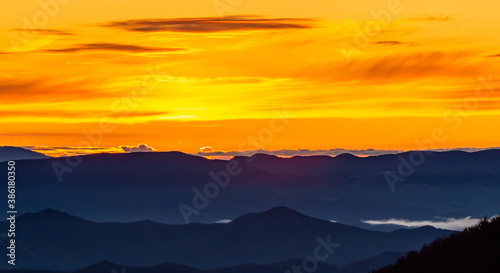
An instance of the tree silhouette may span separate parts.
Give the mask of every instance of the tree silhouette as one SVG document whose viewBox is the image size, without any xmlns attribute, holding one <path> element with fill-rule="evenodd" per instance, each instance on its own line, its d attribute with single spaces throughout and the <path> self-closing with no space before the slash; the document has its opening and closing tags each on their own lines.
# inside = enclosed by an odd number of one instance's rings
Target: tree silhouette
<svg viewBox="0 0 500 273">
<path fill-rule="evenodd" d="M 472 227 L 465 228 L 462 232 L 455 232 L 446 238 L 440 238 L 436 239 L 428 245 L 424 245 L 419 252 L 413 251 L 398 259 L 396 263 L 378 270 L 370 271 L 373 273 L 469 273 L 496 273 L 500 272 L 500 266 L 497 261 L 500 261 L 500 217 L 498 216 L 489 220 L 486 218 L 482 219 L 479 223 Z"/>
</svg>

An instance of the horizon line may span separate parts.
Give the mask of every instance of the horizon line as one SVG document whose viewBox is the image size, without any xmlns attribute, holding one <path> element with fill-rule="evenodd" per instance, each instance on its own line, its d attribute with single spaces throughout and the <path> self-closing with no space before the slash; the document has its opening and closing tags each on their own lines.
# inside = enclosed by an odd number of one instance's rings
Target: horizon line
<svg viewBox="0 0 500 273">
<path fill-rule="evenodd" d="M 18 148 L 38 153 L 53 158 L 81 156 L 103 154 L 114 154 L 145 153 L 149 152 L 158 153 L 163 153 L 176 152 L 188 155 L 212 159 L 229 160 L 236 156 L 249 157 L 260 154 L 283 158 L 302 157 L 325 156 L 334 158 L 341 155 L 351 155 L 359 158 L 375 156 L 390 155 L 395 155 L 404 153 L 417 151 L 426 152 L 451 152 L 455 151 L 472 153 L 490 150 L 498 150 L 500 147 L 491 147 L 483 148 L 469 147 L 447 148 L 423 149 L 404 150 L 380 149 L 347 149 L 343 148 L 325 149 L 290 149 L 268 150 L 260 149 L 240 151 L 229 151 L 215 150 L 191 152 L 176 150 L 157 150 L 146 145 L 145 151 L 132 146 L 119 146 L 122 148 L 108 147 L 83 147 L 39 146 L 0 146 L 0 148 Z M 129 147 L 129 149 L 123 149 L 123 147 Z"/>
</svg>

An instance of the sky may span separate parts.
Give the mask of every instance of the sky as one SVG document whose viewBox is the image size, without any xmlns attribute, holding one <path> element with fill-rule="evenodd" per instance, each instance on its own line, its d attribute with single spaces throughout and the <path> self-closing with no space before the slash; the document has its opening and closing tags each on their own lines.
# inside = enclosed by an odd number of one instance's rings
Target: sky
<svg viewBox="0 0 500 273">
<path fill-rule="evenodd" d="M 23 0 L 23 3 L 1 0 L 0 45 L 0 145 L 21 146 L 58 156 L 74 153 L 146 151 L 180 151 L 190 153 L 223 153 L 229 151 L 290 151 L 318 153 L 338 149 L 350 151 L 397 151 L 423 149 L 486 148 L 499 146 L 500 87 L 500 19 L 497 15 L 500 3 L 492 0 L 465 1 L 437 0 L 377 0 L 327 1 L 199 0 L 170 1 Z"/>
</svg>

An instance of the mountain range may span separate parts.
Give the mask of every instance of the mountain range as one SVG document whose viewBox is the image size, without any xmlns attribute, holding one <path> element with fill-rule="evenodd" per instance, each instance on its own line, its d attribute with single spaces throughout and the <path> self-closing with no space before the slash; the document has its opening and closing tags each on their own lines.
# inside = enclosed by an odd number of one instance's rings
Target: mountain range
<svg viewBox="0 0 500 273">
<path fill-rule="evenodd" d="M 227 267 L 209 270 L 202 270 L 182 265 L 170 263 L 165 263 L 148 267 L 132 267 L 120 265 L 107 261 L 103 261 L 72 272 L 73 273 L 161 273 L 165 272 L 174 273 L 281 273 L 286 272 L 299 265 L 304 261 L 300 259 L 289 260 L 265 265 L 249 264 L 245 264 L 232 267 Z M 367 272 L 373 268 L 378 268 L 386 265 L 400 257 L 403 253 L 395 252 L 388 252 L 364 260 L 343 266 L 338 266 L 322 262 L 318 262 L 318 267 L 313 271 L 316 273 L 363 273 Z M 68 271 L 33 270 L 27 269 L 16 269 L 14 270 L 0 270 L 0 273 L 71 273 Z"/>
<path fill-rule="evenodd" d="M 417 249 L 436 238 L 449 235 L 451 231 L 427 227 L 386 232 L 368 230 L 307 216 L 289 208 L 283 207 L 276 207 L 263 212 L 245 214 L 226 224 L 204 224 L 196 223 L 181 225 L 171 225 L 146 221 L 127 223 L 97 223 L 59 211 L 48 209 L 35 213 L 27 213 L 18 217 L 16 223 L 16 268 L 73 271 L 103 261 L 108 261 L 128 267 L 149 267 L 166 263 L 173 263 L 203 270 L 210 270 L 244 265 L 247 269 L 249 263 L 281 267 L 275 264 L 281 261 L 302 260 L 308 257 L 321 257 L 322 264 L 325 268 L 345 266 L 348 273 L 370 264 L 387 265 L 394 257 L 394 252 L 398 254 Z M 7 230 L 10 223 L 1 221 L 0 230 Z M 4 261 L 2 265 L 4 269 L 9 265 Z M 217 272 L 237 272 L 230 270 Z"/>
<path fill-rule="evenodd" d="M 427 156 L 421 165 L 413 166 L 413 172 L 402 181 L 395 184 L 388 183 L 387 174 L 398 175 L 402 162 L 411 160 L 412 153 L 364 157 L 358 157 L 346 154 L 335 157 L 319 156 L 283 158 L 261 154 L 248 157 L 236 157 L 229 161 L 208 159 L 176 152 L 161 152 L 118 154 L 102 154 L 74 157 L 16 161 L 16 179 L 19 185 L 17 198 L 23 212 L 34 212 L 49 208 L 60 210 L 94 221 L 132 222 L 147 219 L 160 223 L 181 224 L 188 222 L 212 223 L 221 220 L 231 220 L 250 211 L 260 211 L 277 206 L 291 207 L 312 216 L 370 229 L 393 230 L 398 227 L 375 226 L 362 222 L 368 220 L 403 219 L 411 221 L 446 221 L 451 218 L 457 219 L 470 216 L 477 219 L 497 214 L 500 202 L 500 150 L 489 150 L 473 153 L 453 151 L 449 152 L 435 152 Z M 216 191 L 215 197 L 206 198 L 202 207 L 187 217 L 181 213 L 180 206 L 195 208 L 193 199 L 215 181 L 214 177 L 225 180 L 229 177 L 227 186 L 209 190 Z M 239 171 L 237 175 L 227 175 L 228 165 Z M 7 163 L 2 162 L 0 168 L 5 168 Z"/>
</svg>

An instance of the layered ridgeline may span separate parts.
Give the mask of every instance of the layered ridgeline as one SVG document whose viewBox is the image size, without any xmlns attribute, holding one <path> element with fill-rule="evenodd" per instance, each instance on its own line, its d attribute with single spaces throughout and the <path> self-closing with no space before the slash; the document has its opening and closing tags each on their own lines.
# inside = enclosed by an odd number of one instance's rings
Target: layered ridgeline
<svg viewBox="0 0 500 273">
<path fill-rule="evenodd" d="M 440 238 L 425 246 L 418 252 L 413 251 L 402 257 L 393 265 L 375 271 L 372 273 L 468 273 L 472 272 L 485 273 L 495 273 L 500 272 L 500 266 L 498 262 L 500 261 L 500 217 L 496 217 L 488 221 L 486 218 L 475 226 L 453 234 L 447 238 Z"/>
<path fill-rule="evenodd" d="M 261 264 L 275 264 L 281 261 L 311 257 L 323 263 L 317 265 L 328 269 L 333 263 L 347 272 L 355 272 L 361 269 L 371 269 L 388 264 L 395 258 L 394 252 L 405 252 L 416 249 L 438 237 L 449 235 L 450 231 L 427 227 L 389 232 L 372 231 L 307 216 L 286 207 L 278 207 L 259 213 L 246 214 L 224 224 L 200 224 L 170 225 L 146 221 L 127 223 L 96 223 L 62 212 L 50 209 L 35 213 L 29 213 L 19 216 L 16 223 L 16 268 L 23 268 L 72 271 L 103 261 L 108 261 L 128 267 L 149 267 L 165 263 L 174 263 L 204 270 L 216 268 L 229 267 L 250 263 Z M 3 221 L 0 225 L 0 230 L 8 230 L 8 223 Z M 303 266 L 305 262 L 311 267 L 311 261 L 307 262 L 302 261 L 296 265 Z M 4 260 L 1 266 L 13 269 Z M 236 271 L 219 271 L 231 273 Z"/>
<path fill-rule="evenodd" d="M 335 220 L 342 223 L 366 227 L 360 220 L 406 219 L 411 220 L 433 220 L 445 218 L 463 218 L 469 216 L 476 218 L 498 214 L 500 190 L 500 149 L 473 153 L 462 152 L 408 153 L 361 158 L 346 154 L 335 157 L 321 156 L 282 158 L 261 154 L 250 157 L 235 157 L 232 161 L 212 160 L 175 152 L 88 155 L 77 158 L 65 158 L 16 161 L 18 189 L 17 201 L 24 212 L 39 211 L 49 207 L 60 210 L 95 221 L 116 221 L 127 222 L 148 219 L 161 223 L 182 224 L 186 221 L 210 223 L 223 219 L 233 219 L 249 211 L 257 211 L 276 206 L 287 206 L 316 217 Z M 184 210 L 184 215 L 179 208 L 179 204 Z"/>
<path fill-rule="evenodd" d="M 301 266 L 305 259 L 293 259 L 289 260 L 265 265 L 249 264 L 245 264 L 237 266 L 206 270 L 202 270 L 182 265 L 171 263 L 165 263 L 148 267 L 133 267 L 120 265 L 106 261 L 100 262 L 72 272 L 73 273 L 167 273 L 256 273 L 282 273 L 293 272 L 294 268 L 300 267 L 301 272 L 307 272 Z M 338 266 L 322 262 L 318 262 L 316 266 L 309 271 L 316 273 L 367 273 L 372 267 L 367 267 L 366 264 L 369 263 L 377 268 L 385 264 L 380 262 L 380 256 L 343 266 Z M 15 269 L 17 270 L 0 270 L 0 273 L 69 273 L 71 272 L 43 270 Z M 397 253 L 393 252 L 380 255 L 386 259 L 392 256 L 392 261 L 398 257 L 393 257 Z M 378 263 L 374 263 L 375 260 L 379 261 Z"/>
</svg>

